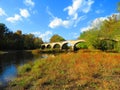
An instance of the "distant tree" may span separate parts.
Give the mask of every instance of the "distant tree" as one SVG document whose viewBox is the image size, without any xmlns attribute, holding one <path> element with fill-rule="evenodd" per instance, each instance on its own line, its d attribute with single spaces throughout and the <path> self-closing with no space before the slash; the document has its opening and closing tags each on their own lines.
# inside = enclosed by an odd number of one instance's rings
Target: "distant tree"
<svg viewBox="0 0 120 90">
<path fill-rule="evenodd" d="M 64 41 L 66 40 L 62 37 L 56 34 L 52 36 L 50 40 L 50 42 L 55 42 Z"/>
<path fill-rule="evenodd" d="M 32 34 L 22 34 L 22 31 L 20 30 L 18 30 L 14 33 L 8 29 L 6 25 L 2 23 L 0 23 L 0 50 L 19 50 L 28 49 L 32 49 L 39 48 L 43 42 L 41 38 L 36 37 Z"/>
<path fill-rule="evenodd" d="M 34 48 L 40 48 L 41 44 L 43 44 L 43 42 L 42 38 L 35 37 L 34 40 Z"/>
<path fill-rule="evenodd" d="M 9 34 L 9 29 L 7 28 L 5 24 L 1 23 L 0 24 L 0 49 L 4 49 L 4 45 L 6 44 L 6 38 L 5 37 L 8 32 Z"/>
<path fill-rule="evenodd" d="M 0 24 L 0 39 L 4 37 L 3 36 L 8 32 L 8 29 L 5 24 L 1 23 Z"/>
<path fill-rule="evenodd" d="M 22 31 L 20 30 L 18 30 L 14 33 L 18 35 L 22 35 Z"/>
<path fill-rule="evenodd" d="M 14 41 L 14 45 L 15 49 L 19 50 L 23 50 L 24 48 L 24 39 L 22 34 L 14 33 L 13 37 Z"/>
<path fill-rule="evenodd" d="M 33 49 L 34 47 L 34 35 L 32 34 L 26 34 L 28 35 L 23 35 L 24 41 L 24 49 Z"/>
<path fill-rule="evenodd" d="M 117 10 L 120 14 L 120 2 L 118 2 L 117 6 Z"/>
</svg>

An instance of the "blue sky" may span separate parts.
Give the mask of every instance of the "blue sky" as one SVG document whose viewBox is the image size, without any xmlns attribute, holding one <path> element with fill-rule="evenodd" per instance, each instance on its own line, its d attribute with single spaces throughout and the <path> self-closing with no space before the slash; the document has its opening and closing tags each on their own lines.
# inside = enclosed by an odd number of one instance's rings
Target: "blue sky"
<svg viewBox="0 0 120 90">
<path fill-rule="evenodd" d="M 44 41 L 49 41 L 50 37 L 55 34 L 58 34 L 63 37 L 67 40 L 75 40 L 79 36 L 81 32 L 93 27 L 97 27 L 100 23 L 102 21 L 108 17 L 115 13 L 117 13 L 116 6 L 117 8 L 117 2 L 119 2 L 119 0 L 0 0 L 0 23 L 2 23 L 6 24 L 7 27 L 14 32 L 17 30 L 23 30 L 21 31 L 25 34 L 31 33 L 36 35 L 35 36 L 41 37 Z"/>
</svg>

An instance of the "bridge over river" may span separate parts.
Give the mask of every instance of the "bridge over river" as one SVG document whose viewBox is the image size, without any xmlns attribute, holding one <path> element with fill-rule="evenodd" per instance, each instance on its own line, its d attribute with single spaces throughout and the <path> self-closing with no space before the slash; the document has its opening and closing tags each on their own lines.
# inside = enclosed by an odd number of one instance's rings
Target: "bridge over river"
<svg viewBox="0 0 120 90">
<path fill-rule="evenodd" d="M 78 43 L 85 42 L 85 40 L 81 40 L 83 39 L 79 40 L 71 40 L 58 42 L 49 43 L 45 43 L 41 45 L 41 49 L 55 49 L 56 47 L 60 49 L 61 51 L 63 49 L 67 49 L 67 46 L 70 45 L 72 50 L 74 51 L 76 47 L 76 46 Z"/>
</svg>

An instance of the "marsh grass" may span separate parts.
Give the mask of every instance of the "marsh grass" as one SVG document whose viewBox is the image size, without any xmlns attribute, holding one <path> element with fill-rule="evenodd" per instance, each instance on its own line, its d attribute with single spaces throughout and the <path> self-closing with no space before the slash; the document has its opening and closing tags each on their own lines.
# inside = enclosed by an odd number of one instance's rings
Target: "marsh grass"
<svg viewBox="0 0 120 90">
<path fill-rule="evenodd" d="M 32 90 L 76 90 L 120 90 L 120 54 L 115 53 L 95 52 L 86 52 L 78 51 L 80 52 L 63 54 L 53 57 L 49 57 L 45 59 L 37 60 L 33 63 L 23 65 L 23 66 L 18 67 L 19 74 L 18 77 L 9 84 L 9 88 L 21 87 L 25 89 Z"/>
</svg>

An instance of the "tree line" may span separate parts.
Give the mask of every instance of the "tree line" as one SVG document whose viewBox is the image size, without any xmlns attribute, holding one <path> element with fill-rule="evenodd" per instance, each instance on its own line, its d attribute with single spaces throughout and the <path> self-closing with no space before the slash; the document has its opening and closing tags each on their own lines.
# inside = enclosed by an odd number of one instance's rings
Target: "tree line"
<svg viewBox="0 0 120 90">
<path fill-rule="evenodd" d="M 87 42 L 87 46 L 90 48 L 99 49 L 103 51 L 106 51 L 111 50 L 109 51 L 113 50 L 116 51 L 120 51 L 120 17 L 117 16 L 119 15 L 112 15 L 112 16 L 107 18 L 107 19 L 103 21 L 101 26 L 98 28 L 94 28 L 87 30 L 89 31 L 85 31 L 80 35 L 79 39 L 85 39 Z"/>
<path fill-rule="evenodd" d="M 41 38 L 36 37 L 32 34 L 22 34 L 22 31 L 20 30 L 18 30 L 15 32 L 10 31 L 5 24 L 1 23 L 0 24 L 0 50 L 22 50 L 33 49 L 40 48 L 40 47 L 43 42 Z"/>
</svg>

